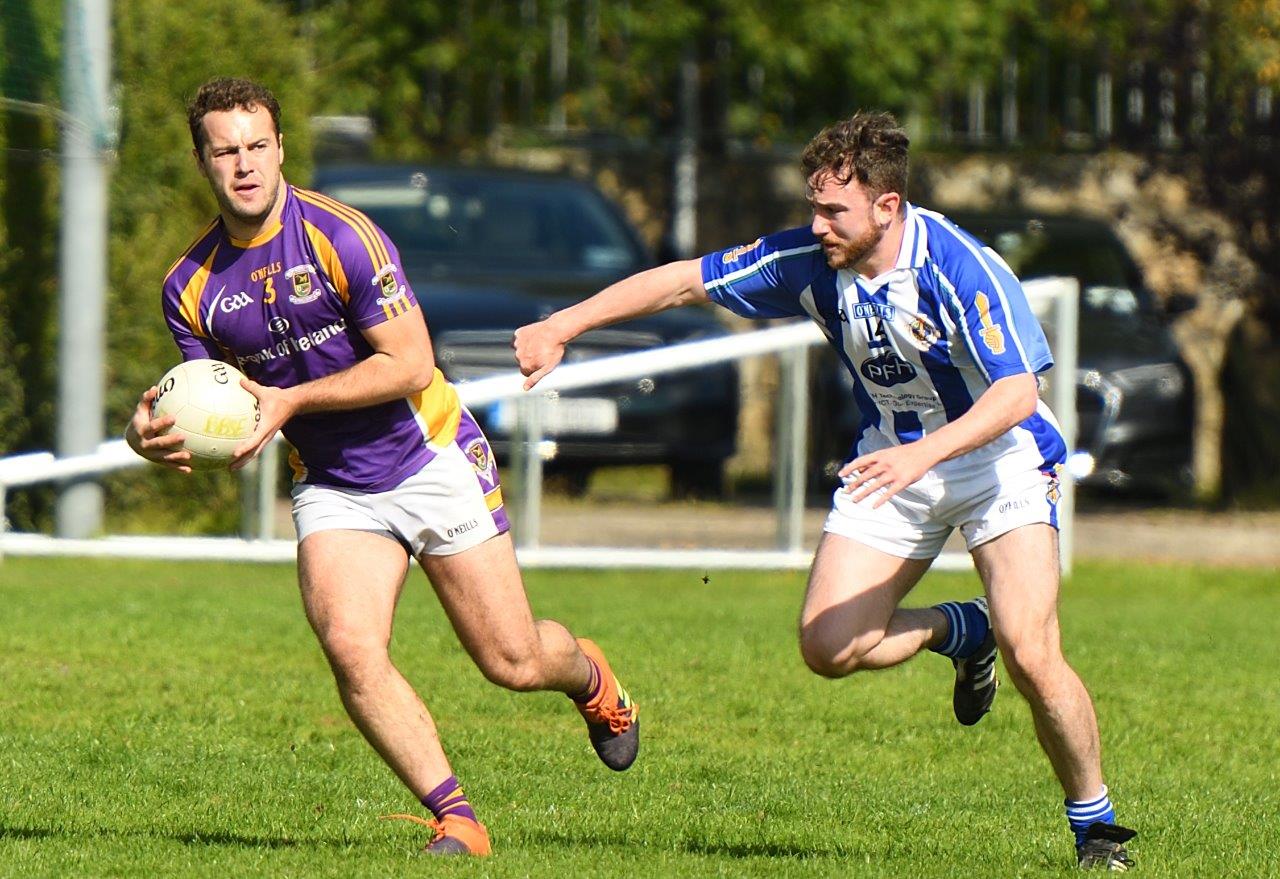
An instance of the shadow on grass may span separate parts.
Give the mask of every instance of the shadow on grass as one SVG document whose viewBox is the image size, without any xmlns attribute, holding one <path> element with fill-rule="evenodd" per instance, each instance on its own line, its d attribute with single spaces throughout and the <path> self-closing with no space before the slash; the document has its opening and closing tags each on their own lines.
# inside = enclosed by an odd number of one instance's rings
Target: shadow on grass
<svg viewBox="0 0 1280 879">
<path fill-rule="evenodd" d="M 189 846 L 233 846 L 249 848 L 283 849 L 297 847 L 303 845 L 346 845 L 337 841 L 307 840 L 303 841 L 288 837 L 252 836 L 221 832 L 219 833 L 183 833 L 166 835 L 171 839 Z"/>
<path fill-rule="evenodd" d="M 688 854 L 722 856 L 741 859 L 756 858 L 771 858 L 812 861 L 852 857 L 856 852 L 810 848 L 783 842 L 720 842 L 704 839 L 685 839 L 653 845 L 633 836 L 592 834 L 588 835 L 544 831 L 530 834 L 525 838 L 529 843 L 571 849 L 604 848 L 612 850 L 627 849 L 649 853 L 660 851 L 682 852 Z"/>
<path fill-rule="evenodd" d="M 119 830 L 71 828 L 15 827 L 0 825 L 0 840 L 33 840 L 63 837 L 72 838 L 95 837 L 139 837 L 168 839 L 190 846 L 231 846 L 254 849 L 324 848 L 345 849 L 351 848 L 354 843 L 350 838 L 297 838 L 286 836 L 247 835 L 223 832 L 202 833 L 198 832 L 161 833 L 147 830 Z"/>
<path fill-rule="evenodd" d="M 0 826 L 0 840 L 6 840 L 41 839 L 70 834 L 65 831 L 55 830 L 45 828 L 11 827 Z"/>
</svg>

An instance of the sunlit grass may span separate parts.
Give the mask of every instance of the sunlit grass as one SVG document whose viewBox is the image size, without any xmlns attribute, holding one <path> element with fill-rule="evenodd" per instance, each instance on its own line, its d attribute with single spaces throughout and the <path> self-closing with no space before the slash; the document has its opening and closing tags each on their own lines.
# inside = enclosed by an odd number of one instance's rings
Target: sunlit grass
<svg viewBox="0 0 1280 879">
<path fill-rule="evenodd" d="M 1036 745 L 1025 705 L 1006 687 L 991 717 L 964 730 L 950 716 L 950 665 L 931 654 L 898 669 L 838 682 L 819 679 L 803 668 L 793 629 L 804 576 L 794 573 L 677 572 L 533 572 L 528 579 L 535 610 L 601 642 L 642 706 L 644 742 L 637 766 L 623 775 L 604 770 L 589 749 L 578 718 L 560 695 L 513 695 L 487 684 L 464 656 L 419 574 L 404 596 L 393 649 L 397 662 L 432 707 L 458 774 L 494 838 L 496 856 L 483 863 L 420 864 L 421 828 L 376 818 L 415 805 L 346 719 L 299 607 L 291 567 L 8 559 L 0 568 L 0 876 L 399 876 L 415 874 L 510 876 L 970 876 L 1068 875 L 1073 863 L 1058 790 Z M 1275 573 L 1085 564 L 1063 591 L 1067 653 L 1093 691 L 1102 721 L 1107 774 L 1123 822 L 1141 830 L 1134 848 L 1145 876 L 1269 875 L 1280 843 L 1277 815 L 1280 640 L 1280 596 Z M 972 575 L 931 575 L 912 599 L 921 603 L 975 591 Z"/>
</svg>

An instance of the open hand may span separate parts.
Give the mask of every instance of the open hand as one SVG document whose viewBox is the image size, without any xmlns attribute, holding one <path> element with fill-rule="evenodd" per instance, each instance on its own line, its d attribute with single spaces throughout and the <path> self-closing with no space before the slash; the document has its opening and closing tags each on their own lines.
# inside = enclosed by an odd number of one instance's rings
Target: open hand
<svg viewBox="0 0 1280 879">
<path fill-rule="evenodd" d="M 845 482 L 844 491 L 851 494 L 853 502 L 858 502 L 871 495 L 877 495 L 871 507 L 878 508 L 891 497 L 920 479 L 937 462 L 916 442 L 893 446 L 860 456 L 845 464 L 837 473 Z"/>
</svg>

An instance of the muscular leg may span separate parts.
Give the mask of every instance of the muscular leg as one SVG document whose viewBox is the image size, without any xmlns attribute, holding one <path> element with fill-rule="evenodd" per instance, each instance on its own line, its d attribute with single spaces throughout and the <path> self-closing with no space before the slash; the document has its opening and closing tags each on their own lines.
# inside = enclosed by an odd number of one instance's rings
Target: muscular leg
<svg viewBox="0 0 1280 879">
<path fill-rule="evenodd" d="M 330 530 L 310 534 L 298 547 L 298 569 L 304 609 L 331 666 L 343 704 L 362 734 L 414 795 L 420 799 L 452 774 L 432 719 L 420 698 L 391 662 L 388 651 L 395 608 L 408 565 L 407 553 L 396 543 L 379 535 L 358 531 Z"/>
<path fill-rule="evenodd" d="M 974 549 L 972 554 L 988 595 L 994 629 L 1011 679 L 1030 705 L 1038 738 L 1068 798 L 1083 801 L 1097 796 L 1102 789 L 1099 736 L 1093 706 L 1085 687 L 1062 655 L 1057 610 L 1059 575 L 1056 531 L 1046 524 L 1020 527 Z"/>
<path fill-rule="evenodd" d="M 456 555 L 424 556 L 419 560 L 465 649 L 490 681 L 516 691 L 553 690 L 571 694 L 581 693 L 592 678 L 589 663 L 566 628 L 555 621 L 533 619 L 509 534 L 501 534 Z"/>
<path fill-rule="evenodd" d="M 904 662 L 923 649 L 939 642 L 949 629 L 943 612 L 932 608 L 902 609 L 897 606 L 930 567 L 931 560 L 911 560 L 889 555 L 852 540 L 827 532 L 822 535 L 812 566 L 800 623 L 800 648 L 806 664 L 817 673 L 827 677 L 842 677 L 858 670 L 885 668 Z"/>
</svg>

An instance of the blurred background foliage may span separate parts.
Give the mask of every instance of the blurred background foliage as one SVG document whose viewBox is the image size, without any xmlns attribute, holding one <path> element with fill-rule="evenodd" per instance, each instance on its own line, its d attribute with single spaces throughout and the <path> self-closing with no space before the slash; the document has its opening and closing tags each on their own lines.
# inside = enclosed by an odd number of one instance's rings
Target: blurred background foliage
<svg viewBox="0 0 1280 879">
<path fill-rule="evenodd" d="M 669 150 L 682 133 L 713 158 L 737 151 L 792 151 L 822 125 L 863 106 L 897 111 L 923 146 L 1022 150 L 1178 148 L 1201 169 L 1264 165 L 1264 230 L 1249 239 L 1276 276 L 1280 206 L 1270 99 L 1280 80 L 1280 0 L 897 0 L 889 5 L 814 0 L 791 5 L 754 0 L 277 0 L 115 0 L 112 45 L 119 137 L 111 184 L 109 436 L 118 434 L 139 392 L 175 358 L 156 303 L 163 273 L 215 211 L 205 183 L 192 168 L 183 104 L 200 82 L 217 75 L 246 75 L 270 85 L 282 103 L 289 179 L 305 184 L 312 159 L 310 118 L 361 115 L 373 120 L 373 154 L 382 157 L 483 158 L 495 145 L 609 141 Z M 53 447 L 59 131 L 54 116 L 31 109 L 62 103 L 61 4 L 48 0 L 0 0 L 0 453 Z M 1117 127 L 1113 132 L 1092 127 L 1102 77 L 1115 86 Z M 17 525 L 44 525 L 49 505 L 30 491 L 10 509 Z M 131 482 L 140 506 L 176 487 L 153 474 Z M 698 109 L 694 131 L 681 129 L 681 82 L 693 81 Z M 218 516 L 214 495 L 202 497 L 191 517 Z M 1011 107 L 1019 114 L 1015 136 L 1005 125 Z M 1177 133 L 1166 143 L 1162 119 Z"/>
</svg>

